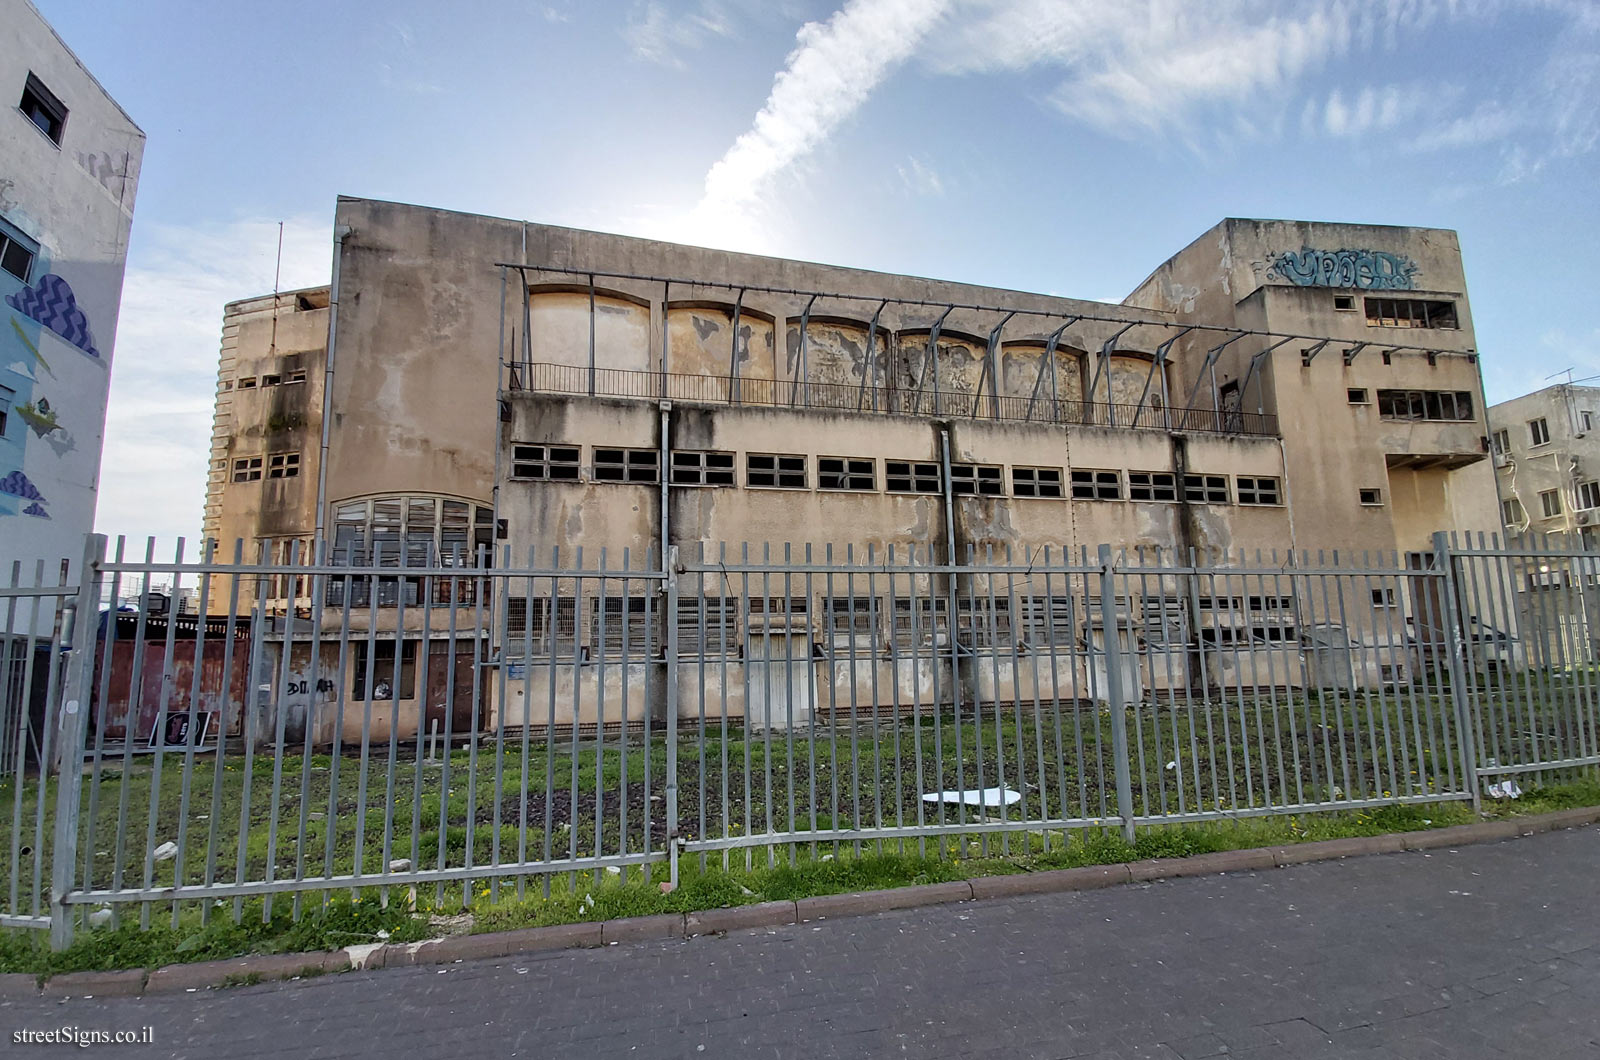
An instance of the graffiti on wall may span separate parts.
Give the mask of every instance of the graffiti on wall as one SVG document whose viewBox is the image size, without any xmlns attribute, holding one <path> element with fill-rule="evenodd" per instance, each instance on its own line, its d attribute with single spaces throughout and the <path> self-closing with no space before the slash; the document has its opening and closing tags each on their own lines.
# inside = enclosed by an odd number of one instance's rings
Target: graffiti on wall
<svg viewBox="0 0 1600 1060">
<path fill-rule="evenodd" d="M 1319 250 L 1304 246 L 1300 251 L 1284 251 L 1273 259 L 1270 273 L 1299 286 L 1350 288 L 1370 290 L 1413 290 L 1418 265 L 1409 258 L 1395 253 L 1365 249 Z"/>
</svg>

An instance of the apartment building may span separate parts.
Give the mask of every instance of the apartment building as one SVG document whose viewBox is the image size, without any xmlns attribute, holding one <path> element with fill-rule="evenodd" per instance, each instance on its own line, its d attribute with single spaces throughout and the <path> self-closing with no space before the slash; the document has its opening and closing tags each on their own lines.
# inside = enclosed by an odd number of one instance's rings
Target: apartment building
<svg viewBox="0 0 1600 1060">
<path fill-rule="evenodd" d="M 1600 387 L 1565 384 L 1551 386 L 1495 405 L 1488 409 L 1492 454 L 1501 500 L 1501 522 L 1507 536 L 1546 535 L 1560 547 L 1592 547 L 1600 517 L 1600 436 L 1593 430 L 1600 419 Z"/>
<path fill-rule="evenodd" d="M 719 562 L 891 563 L 899 573 L 867 592 L 796 583 L 736 593 L 696 573 L 676 623 L 679 647 L 717 664 L 679 668 L 677 710 L 771 718 L 773 666 L 791 719 L 798 687 L 811 688 L 800 714 L 842 702 L 872 708 L 965 695 L 1004 701 L 1038 692 L 1040 668 L 999 665 L 1021 636 L 1087 645 L 1108 634 L 1092 600 L 1062 599 L 1039 579 L 1003 578 L 1004 609 L 990 599 L 997 580 L 916 571 L 953 562 L 1092 561 L 1101 543 L 1150 559 L 1291 564 L 1290 554 L 1363 551 L 1399 565 L 1422 562 L 1434 531 L 1493 529 L 1496 498 L 1462 266 L 1453 232 L 1231 219 L 1190 245 L 1117 305 L 717 251 L 362 199 L 339 200 L 333 287 L 228 306 L 205 531 L 225 554 L 308 555 L 319 540 L 332 562 L 396 567 L 396 574 L 309 597 L 305 581 L 270 586 L 261 611 L 337 628 L 397 630 L 402 678 L 371 724 L 409 734 L 448 714 L 455 728 L 536 725 L 559 683 L 562 725 L 637 719 L 661 698 L 659 612 L 649 584 L 549 578 L 502 586 L 481 632 L 443 639 L 429 616 L 471 596 L 470 583 L 405 576 L 404 566 L 573 564 L 658 569 L 667 554 Z M 1129 688 L 1303 684 L 1302 629 L 1319 617 L 1289 589 L 1200 598 L 1181 578 L 1157 578 L 1143 597 L 1112 602 L 1150 637 L 1252 644 L 1249 666 L 1124 675 Z M 994 645 L 993 667 L 936 661 L 953 628 Z M 364 694 L 359 673 L 294 707 L 320 732 L 340 696 Z M 1046 668 L 1055 689 L 1102 683 L 1080 654 Z M 1354 636 L 1397 623 L 1393 600 L 1375 601 Z M 1393 680 L 1399 662 L 1374 662 L 1374 680 Z"/>
<path fill-rule="evenodd" d="M 8 581 L 16 570 L 24 584 L 58 584 L 76 577 L 85 537 L 93 528 L 111 364 L 144 135 L 27 0 L 0 0 L 0 89 L 5 105 L 0 112 L 0 312 L 6 319 L 0 326 L 0 577 Z M 11 631 L 25 634 L 25 619 Z"/>
</svg>

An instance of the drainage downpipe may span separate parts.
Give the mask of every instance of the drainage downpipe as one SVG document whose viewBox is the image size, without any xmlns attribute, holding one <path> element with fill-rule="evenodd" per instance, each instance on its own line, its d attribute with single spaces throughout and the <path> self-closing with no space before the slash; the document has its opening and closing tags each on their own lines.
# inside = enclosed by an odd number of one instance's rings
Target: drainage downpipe
<svg viewBox="0 0 1600 1060">
<path fill-rule="evenodd" d="M 315 532 L 313 546 L 320 561 L 327 561 L 323 544 L 325 535 L 328 461 L 330 444 L 332 393 L 335 359 L 342 258 L 345 240 L 353 232 L 349 225 L 337 225 L 334 230 L 333 252 L 330 285 L 328 336 L 326 346 L 322 402 L 322 415 L 315 520 Z"/>
</svg>

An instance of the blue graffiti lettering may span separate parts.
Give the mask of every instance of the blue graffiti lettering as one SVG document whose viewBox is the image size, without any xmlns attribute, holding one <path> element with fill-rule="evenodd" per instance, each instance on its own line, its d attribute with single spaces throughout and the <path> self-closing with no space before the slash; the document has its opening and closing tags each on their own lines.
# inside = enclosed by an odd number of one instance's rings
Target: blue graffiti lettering
<svg viewBox="0 0 1600 1060">
<path fill-rule="evenodd" d="M 1326 251 L 1305 247 L 1298 252 L 1288 251 L 1280 253 L 1273 261 L 1271 272 L 1295 285 L 1373 290 L 1412 290 L 1418 267 L 1410 258 L 1388 252 L 1360 249 L 1345 249 Z"/>
</svg>

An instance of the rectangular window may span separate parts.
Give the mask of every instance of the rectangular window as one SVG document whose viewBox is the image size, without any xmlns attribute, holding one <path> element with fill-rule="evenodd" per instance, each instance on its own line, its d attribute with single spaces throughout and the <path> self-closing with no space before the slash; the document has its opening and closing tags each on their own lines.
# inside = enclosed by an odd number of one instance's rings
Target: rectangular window
<svg viewBox="0 0 1600 1060">
<path fill-rule="evenodd" d="M 975 591 L 973 598 L 958 598 L 957 623 L 958 634 L 972 648 L 1009 648 L 1012 642 L 1012 619 L 1009 597 L 997 595 L 992 601 L 984 591 Z"/>
<path fill-rule="evenodd" d="M 693 596 L 678 599 L 677 620 L 679 657 L 724 656 L 737 654 L 739 611 L 739 599 L 730 597 L 705 597 Z"/>
<path fill-rule="evenodd" d="M 1334 309 L 1337 311 L 1343 311 L 1354 312 L 1356 308 L 1355 303 L 1354 295 L 1335 295 L 1333 299 Z"/>
<path fill-rule="evenodd" d="M 1064 495 L 1063 490 L 1062 469 L 1047 467 L 1012 467 L 1012 494 L 1017 497 L 1059 498 Z"/>
<path fill-rule="evenodd" d="M 595 448 L 594 454 L 593 479 L 597 481 L 655 484 L 659 482 L 659 453 L 654 449 Z"/>
<path fill-rule="evenodd" d="M 1380 415 L 1385 418 L 1396 419 L 1457 422 L 1472 420 L 1474 403 L 1470 392 L 1380 389 L 1377 394 Z"/>
<path fill-rule="evenodd" d="M 876 598 L 866 595 L 850 595 L 845 585 L 846 596 L 825 599 L 828 628 L 831 643 L 836 646 L 853 646 L 871 649 L 875 639 L 875 624 L 880 606 Z"/>
<path fill-rule="evenodd" d="M 1581 410 L 1579 414 L 1581 429 L 1585 434 L 1593 430 L 1593 426 L 1592 413 L 1587 410 Z"/>
<path fill-rule="evenodd" d="M 1546 418 L 1540 418 L 1528 421 L 1531 446 L 1540 446 L 1548 443 L 1550 439 Z"/>
<path fill-rule="evenodd" d="M 934 643 L 936 635 L 948 632 L 948 602 L 943 596 L 935 599 L 898 597 L 892 603 L 891 641 L 894 647 L 900 650 L 911 650 Z"/>
<path fill-rule="evenodd" d="M 1431 300 L 1376 298 L 1365 298 L 1366 323 L 1370 326 L 1440 329 L 1457 329 L 1458 325 L 1455 302 L 1446 300 Z"/>
<path fill-rule="evenodd" d="M 1562 507 L 1560 495 L 1558 489 L 1539 492 L 1543 516 L 1547 518 L 1558 516 L 1562 513 Z"/>
<path fill-rule="evenodd" d="M 1397 605 L 1393 586 L 1373 587 L 1370 592 L 1373 607 L 1387 609 L 1393 608 Z"/>
<path fill-rule="evenodd" d="M 575 481 L 579 479 L 580 461 L 580 446 L 538 445 L 514 443 L 512 447 L 512 468 L 511 477 L 515 479 Z"/>
<path fill-rule="evenodd" d="M 650 647 L 650 607 L 647 598 L 640 596 L 616 597 L 608 596 L 595 599 L 591 615 L 591 647 L 596 655 L 612 658 L 635 658 L 648 656 Z"/>
<path fill-rule="evenodd" d="M 257 381 L 256 377 L 243 377 L 238 380 L 237 385 L 237 389 L 254 389 L 257 385 Z"/>
<path fill-rule="evenodd" d="M 935 494 L 940 492 L 940 476 L 938 463 L 927 462 L 885 461 L 887 492 Z"/>
<path fill-rule="evenodd" d="M 1349 388 L 1347 391 L 1347 399 L 1349 404 L 1369 404 L 1369 395 L 1367 389 L 1363 388 Z"/>
<path fill-rule="evenodd" d="M 304 368 L 290 370 L 284 379 L 285 384 L 305 383 L 307 374 Z"/>
<path fill-rule="evenodd" d="M 1281 505 L 1280 481 L 1277 477 L 1255 476 L 1237 476 L 1236 481 L 1236 490 L 1237 502 L 1242 505 Z"/>
<path fill-rule="evenodd" d="M 1000 496 L 1004 495 L 1002 469 L 999 465 L 966 464 L 951 464 L 951 491 L 953 495 L 973 495 Z"/>
<path fill-rule="evenodd" d="M 1075 469 L 1070 472 L 1071 493 L 1072 499 L 1101 500 L 1120 500 L 1122 496 L 1120 472 L 1113 470 Z"/>
<path fill-rule="evenodd" d="M 687 486 L 735 486 L 734 453 L 725 451 L 704 451 L 685 450 L 671 452 L 671 484 Z"/>
<path fill-rule="evenodd" d="M 1128 495 L 1130 500 L 1139 501 L 1177 501 L 1176 476 L 1172 473 L 1163 472 L 1129 471 L 1128 476 Z"/>
<path fill-rule="evenodd" d="M 1381 506 L 1383 502 L 1382 497 L 1382 490 L 1379 488 L 1361 488 L 1358 493 L 1360 505 L 1369 506 Z"/>
<path fill-rule="evenodd" d="M 1502 502 L 1502 519 L 1505 526 L 1511 527 L 1520 526 L 1525 520 L 1524 512 L 1520 501 L 1516 498 L 1509 498 Z"/>
<path fill-rule="evenodd" d="M 371 699 L 376 700 L 410 699 L 415 697 L 416 641 L 404 641 L 401 646 L 398 686 L 396 690 L 395 642 L 391 640 L 379 640 L 374 644 L 371 656 L 372 684 Z M 353 698 L 365 700 L 367 695 L 368 643 L 364 640 L 353 640 L 352 670 L 353 674 L 351 694 Z"/>
<path fill-rule="evenodd" d="M 1022 635 L 1033 649 L 1060 652 L 1073 650 L 1077 642 L 1074 600 L 1070 595 L 1039 596 L 1025 598 L 1021 627 Z"/>
<path fill-rule="evenodd" d="M 260 385 L 263 387 L 271 387 L 280 385 L 281 381 L 281 376 L 276 374 L 269 374 L 261 376 Z"/>
<path fill-rule="evenodd" d="M 54 96 L 34 74 L 29 72 L 18 107 L 54 144 L 60 144 L 69 110 Z"/>
<path fill-rule="evenodd" d="M 819 471 L 818 488 L 822 490 L 876 491 L 875 460 L 866 458 L 820 457 L 818 463 Z"/>
<path fill-rule="evenodd" d="M 525 597 L 507 597 L 505 652 L 509 657 L 521 657 L 525 646 L 531 647 L 531 658 L 555 656 L 559 660 L 573 658 L 577 649 L 576 629 L 577 600 L 572 597 L 536 597 L 531 602 Z"/>
<path fill-rule="evenodd" d="M 239 482 L 256 481 L 262 479 L 262 472 L 263 458 L 258 457 L 236 458 L 233 462 L 233 482 Z"/>
<path fill-rule="evenodd" d="M 0 228 L 0 269 L 26 284 L 29 280 L 32 266 L 38 250 L 6 230 Z"/>
<path fill-rule="evenodd" d="M 807 489 L 806 456 L 793 454 L 753 454 L 747 454 L 746 462 L 747 486 L 755 488 Z"/>
<path fill-rule="evenodd" d="M 1228 476 L 1193 474 L 1184 474 L 1183 479 L 1185 501 L 1193 503 L 1227 504 L 1229 500 Z"/>
<path fill-rule="evenodd" d="M 1495 456 L 1505 456 L 1510 452 L 1509 431 L 1504 429 L 1492 432 L 1492 448 Z"/>
<path fill-rule="evenodd" d="M 269 454 L 267 466 L 267 478 L 272 479 L 298 477 L 300 472 L 300 454 L 294 452 Z"/>
<path fill-rule="evenodd" d="M 1586 481 L 1578 483 L 1577 494 L 1578 507 L 1583 510 L 1600 508 L 1600 482 L 1592 481 Z"/>
</svg>

